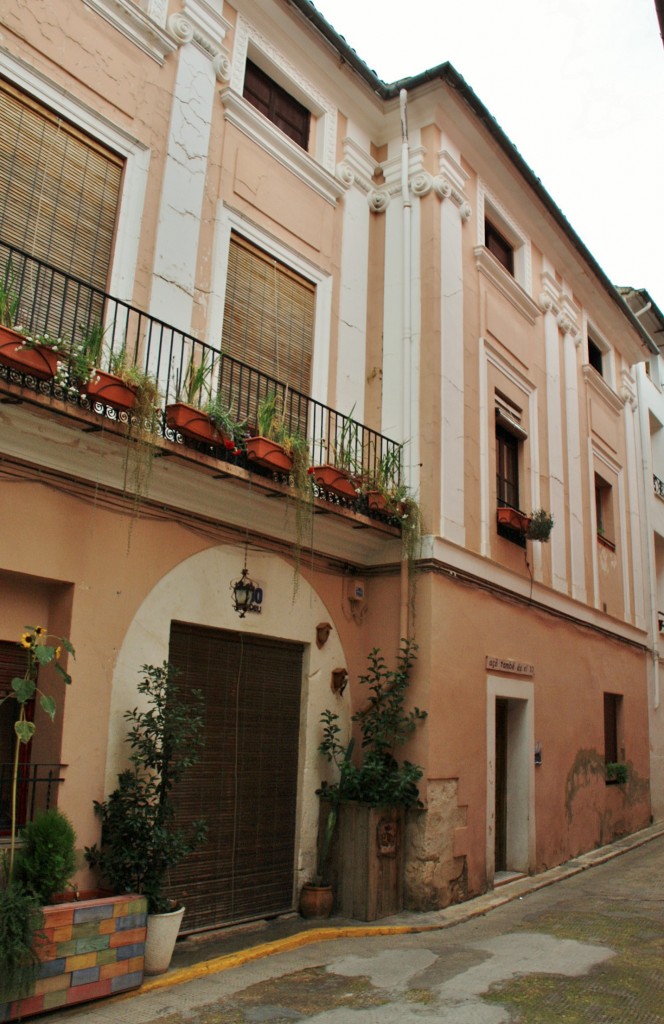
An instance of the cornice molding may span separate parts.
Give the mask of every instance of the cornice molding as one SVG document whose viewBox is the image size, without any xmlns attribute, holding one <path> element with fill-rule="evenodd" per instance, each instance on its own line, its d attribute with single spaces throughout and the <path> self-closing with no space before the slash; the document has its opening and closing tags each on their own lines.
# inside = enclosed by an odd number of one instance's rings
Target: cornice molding
<svg viewBox="0 0 664 1024">
<path fill-rule="evenodd" d="M 262 115 L 230 86 L 226 85 L 219 90 L 223 105 L 225 119 L 255 142 L 267 153 L 330 203 L 334 204 L 343 194 L 347 186 L 325 170 L 319 163 Z"/>
<path fill-rule="evenodd" d="M 546 271 L 541 274 L 541 291 L 538 298 L 538 306 L 543 313 L 555 316 L 558 327 L 564 335 L 570 335 L 577 345 L 580 341 L 580 329 L 578 319 L 578 311 L 569 295 L 564 293 L 553 275 Z"/>
<path fill-rule="evenodd" d="M 466 224 L 472 214 L 472 208 L 465 193 L 464 189 L 469 177 L 459 164 L 447 150 L 442 150 L 438 155 L 440 173 L 434 179 L 434 190 L 441 200 L 450 199 L 458 208 L 462 223 Z"/>
<path fill-rule="evenodd" d="M 496 288 L 519 312 L 532 326 L 540 315 L 540 309 L 513 277 L 501 265 L 484 246 L 475 246 L 474 253 L 477 267 L 480 273 L 488 279 Z"/>
<path fill-rule="evenodd" d="M 168 29 L 174 39 L 179 46 L 191 43 L 211 60 L 216 79 L 227 82 L 231 75 L 231 61 L 227 50 L 222 44 L 231 26 L 222 16 L 213 10 L 207 0 L 184 0 L 184 7 L 182 12 L 172 14 L 168 20 Z"/>
<path fill-rule="evenodd" d="M 87 7 L 100 16 L 142 51 L 162 66 L 167 57 L 177 49 L 177 43 L 163 27 L 165 15 L 165 4 L 152 0 L 147 5 L 146 14 L 133 0 L 83 0 Z"/>
<path fill-rule="evenodd" d="M 584 378 L 588 386 L 603 398 L 614 412 L 619 413 L 626 403 L 626 398 L 616 393 L 603 377 L 589 364 L 584 364 L 582 368 Z"/>
<path fill-rule="evenodd" d="M 620 396 L 625 404 L 630 406 L 633 412 L 637 407 L 636 384 L 629 370 L 623 369 L 621 375 L 621 381 Z"/>
<path fill-rule="evenodd" d="M 355 186 L 366 194 L 374 189 L 374 176 L 379 166 L 368 155 L 353 139 L 346 137 L 343 141 L 343 160 L 336 166 L 336 176 L 346 189 Z"/>
</svg>

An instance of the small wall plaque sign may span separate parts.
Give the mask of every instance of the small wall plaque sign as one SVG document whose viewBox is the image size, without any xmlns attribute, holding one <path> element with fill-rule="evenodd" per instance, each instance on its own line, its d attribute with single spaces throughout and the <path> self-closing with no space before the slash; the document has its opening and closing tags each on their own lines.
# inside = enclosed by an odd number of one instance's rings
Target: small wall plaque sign
<svg viewBox="0 0 664 1024">
<path fill-rule="evenodd" d="M 527 663 L 510 659 L 505 659 L 488 656 L 486 658 L 486 668 L 490 670 L 530 676 L 534 675 L 535 671 L 535 667 L 532 663 Z"/>
</svg>

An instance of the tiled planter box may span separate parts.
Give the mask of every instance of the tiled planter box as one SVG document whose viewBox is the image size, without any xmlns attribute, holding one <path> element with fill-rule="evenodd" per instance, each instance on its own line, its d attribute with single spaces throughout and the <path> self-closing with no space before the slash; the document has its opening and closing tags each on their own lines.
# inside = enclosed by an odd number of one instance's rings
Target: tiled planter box
<svg viewBox="0 0 664 1024">
<path fill-rule="evenodd" d="M 116 994 L 140 986 L 143 979 L 147 914 L 145 896 L 125 895 L 67 903 L 44 907 L 39 952 L 42 965 L 31 995 L 13 1002 L 0 1005 L 0 1021 L 7 1021 Z"/>
</svg>

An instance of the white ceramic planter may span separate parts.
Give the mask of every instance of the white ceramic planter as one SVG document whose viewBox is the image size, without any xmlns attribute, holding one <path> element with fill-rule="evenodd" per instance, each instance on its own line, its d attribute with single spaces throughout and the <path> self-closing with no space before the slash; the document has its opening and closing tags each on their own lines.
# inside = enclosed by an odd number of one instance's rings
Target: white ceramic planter
<svg viewBox="0 0 664 1024">
<path fill-rule="evenodd" d="M 145 974 L 153 975 L 163 973 L 167 970 L 170 964 L 185 908 L 181 907 L 169 913 L 148 915 L 147 926 L 147 934 L 145 948 L 145 963 L 144 968 Z"/>
</svg>

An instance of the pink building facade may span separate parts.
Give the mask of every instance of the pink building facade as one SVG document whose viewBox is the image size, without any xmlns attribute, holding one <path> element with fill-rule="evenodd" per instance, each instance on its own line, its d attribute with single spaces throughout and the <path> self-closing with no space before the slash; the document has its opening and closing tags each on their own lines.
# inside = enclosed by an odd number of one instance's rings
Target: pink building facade
<svg viewBox="0 0 664 1024">
<path fill-rule="evenodd" d="M 181 385 L 191 358 L 215 360 L 211 389 L 228 398 L 237 419 L 255 420 L 258 399 L 273 390 L 309 444 L 312 464 L 337 458 L 349 416 L 356 460 L 364 470 L 390 451 L 400 453 L 402 477 L 420 505 L 424 527 L 412 584 L 404 564 L 400 520 L 372 510 L 362 493 L 341 499 L 319 486 L 303 528 L 287 477 L 262 470 L 226 445 L 186 441 L 162 414 L 156 435 L 143 446 L 130 413 L 93 399 L 73 381 L 66 355 L 55 382 L 0 366 L 0 640 L 5 692 L 22 627 L 41 622 L 76 646 L 67 694 L 45 677 L 59 702 L 56 723 L 40 722 L 25 764 L 54 774 L 51 798 L 74 822 L 81 850 L 99 838 L 92 802 L 110 792 L 125 758 L 123 710 L 135 706 L 139 666 L 172 660 L 207 697 L 206 753 L 187 790 L 186 804 L 211 821 L 211 838 L 173 883 L 187 898 L 192 929 L 291 910 L 314 868 L 320 779 L 328 772 L 318 753 L 322 709 L 336 709 L 346 732 L 362 697 L 356 682 L 374 646 L 392 660 L 404 635 L 420 645 L 411 695 L 430 714 L 405 753 L 424 768 L 421 811 L 410 822 L 406 854 L 407 905 L 427 910 L 484 892 L 501 872 L 538 872 L 650 823 L 648 554 L 641 542 L 641 443 L 634 366 L 650 355 L 648 335 L 472 91 L 448 64 L 405 82 L 405 95 L 379 81 L 305 0 L 225 3 L 220 0 L 87 0 L 75 6 L 55 0 L 47 23 L 42 5 L 7 12 L 0 41 L 1 157 L 0 276 L 20 290 L 22 321 L 71 342 L 98 323 L 108 357 L 121 348 L 158 381 L 164 409 Z M 262 592 L 261 611 L 238 616 L 229 588 L 245 567 Z M 526 539 L 518 514 L 544 508 L 555 520 L 548 543 Z M 1 762 L 10 761 L 9 701 L 3 706 Z M 628 782 L 607 785 L 606 762 L 627 764 Z M 81 864 L 80 887 L 95 883 Z"/>
</svg>

